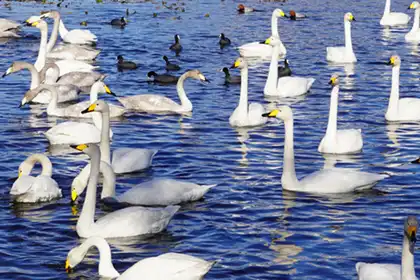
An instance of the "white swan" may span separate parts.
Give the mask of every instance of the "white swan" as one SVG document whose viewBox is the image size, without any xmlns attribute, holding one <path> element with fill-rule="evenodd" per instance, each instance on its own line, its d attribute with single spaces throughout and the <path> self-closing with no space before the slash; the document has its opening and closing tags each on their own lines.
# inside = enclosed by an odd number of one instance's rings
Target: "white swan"
<svg viewBox="0 0 420 280">
<path fill-rule="evenodd" d="M 82 143 L 99 143 L 101 139 L 101 133 L 100 129 L 95 125 L 89 123 L 83 122 L 66 121 L 58 124 L 46 131 L 45 135 L 51 145 L 76 145 Z M 110 130 L 111 138 L 113 133 Z"/>
<path fill-rule="evenodd" d="M 359 280 L 418 280 L 415 274 L 414 261 L 414 252 L 416 240 L 416 235 L 418 228 L 418 219 L 414 216 L 408 216 L 404 223 L 404 231 L 402 248 L 401 265 L 397 264 L 391 264 L 369 263 L 359 262 L 356 264 L 356 268 Z"/>
<path fill-rule="evenodd" d="M 0 38 L 20 38 L 21 36 L 17 34 L 20 28 L 20 24 L 14 21 L 2 18 L 0 18 Z"/>
<path fill-rule="evenodd" d="M 347 129 L 337 130 L 337 115 L 338 105 L 339 83 L 339 78 L 337 74 L 333 74 L 329 82 L 333 87 L 331 92 L 329 117 L 327 129 L 325 135 L 322 139 L 318 147 L 318 151 L 322 153 L 340 154 L 344 154 L 355 153 L 360 152 L 363 146 L 363 141 L 361 131 L 361 129 Z"/>
<path fill-rule="evenodd" d="M 282 106 L 279 108 L 263 115 L 268 117 L 282 119 L 285 126 L 285 136 L 283 170 L 281 181 L 283 189 L 291 191 L 324 194 L 333 194 L 351 192 L 359 190 L 371 188 L 379 181 L 389 176 L 383 175 L 353 170 L 353 169 L 338 168 L 324 169 L 317 171 L 307 176 L 300 180 L 297 179 L 295 171 L 294 156 L 293 123 L 293 113 L 289 106 Z"/>
<path fill-rule="evenodd" d="M 254 42 L 246 44 L 239 47 L 239 52 L 242 57 L 255 57 L 270 58 L 272 54 L 272 47 L 258 42 Z M 280 9 L 275 9 L 272 14 L 271 21 L 271 36 L 280 38 L 278 31 L 278 17 L 285 17 L 285 13 Z M 279 55 L 283 56 L 287 53 L 286 49 L 281 42 L 279 51 Z"/>
<path fill-rule="evenodd" d="M 48 157 L 42 154 L 33 154 L 20 164 L 18 174 L 18 178 L 14 183 L 10 191 L 10 193 L 15 201 L 19 202 L 28 203 L 45 202 L 57 199 L 62 197 L 61 190 L 55 180 L 51 178 L 52 174 L 52 164 Z M 42 166 L 41 174 L 36 177 L 30 176 L 30 174 L 34 166 L 38 161 Z"/>
<path fill-rule="evenodd" d="M 215 262 L 209 262 L 199 258 L 188 255 L 176 253 L 167 253 L 154 257 L 146 258 L 137 262 L 121 274 L 115 269 L 112 263 L 111 250 L 109 245 L 105 239 L 95 236 L 87 239 L 80 245 L 70 250 L 67 256 L 65 267 L 66 271 L 70 272 L 75 267 L 82 262 L 91 247 L 96 247 L 99 252 L 99 276 L 101 277 L 122 280 L 135 280 L 139 279 L 156 280 L 201 280 L 204 276 L 211 268 Z"/>
<path fill-rule="evenodd" d="M 32 64 L 25 62 L 19 61 L 15 61 L 5 72 L 2 77 L 5 77 L 6 75 L 26 69 L 30 71 L 31 75 L 31 82 L 30 89 L 32 90 L 37 88 L 41 83 L 40 74 Z M 69 84 L 60 84 L 62 85 L 52 84 L 57 91 L 58 96 L 57 103 L 66 102 L 70 101 L 77 100 L 79 96 L 80 90 L 77 86 Z M 51 99 L 51 95 L 48 91 L 42 90 L 44 91 L 39 92 L 36 97 L 31 100 L 31 102 L 36 103 L 46 104 L 50 103 Z"/>
<path fill-rule="evenodd" d="M 351 30 L 351 22 L 356 20 L 355 19 L 351 12 L 344 15 L 345 47 L 327 47 L 327 55 L 326 57 L 327 61 L 338 63 L 353 63 L 357 61 L 356 57 L 353 51 L 352 43 Z"/>
<path fill-rule="evenodd" d="M 420 120 L 420 98 L 399 98 L 399 88 L 400 70 L 401 60 L 398 55 L 393 55 L 387 64 L 392 65 L 392 86 L 388 106 L 385 116 L 386 121 L 413 121 Z"/>
<path fill-rule="evenodd" d="M 94 220 L 96 203 L 96 193 L 99 173 L 101 154 L 99 148 L 96 144 L 83 144 L 76 146 L 71 146 L 76 149 L 85 153 L 91 158 L 91 168 L 86 196 L 81 213 L 76 226 L 76 230 L 79 237 L 86 238 L 93 236 L 97 236 L 107 238 L 112 238 L 136 236 L 146 234 L 158 233 L 165 229 L 174 215 L 180 207 L 178 206 L 168 206 L 164 208 L 158 208 L 130 207 L 115 211 L 102 217 L 95 222 Z"/>
<path fill-rule="evenodd" d="M 179 104 L 172 100 L 166 97 L 160 95 L 154 94 L 144 94 L 132 96 L 118 98 L 119 102 L 123 104 L 126 109 L 139 111 L 143 112 L 154 113 L 174 113 L 183 114 L 192 112 L 193 107 L 191 102 L 188 98 L 185 91 L 183 85 L 186 78 L 191 78 L 203 81 L 208 81 L 202 73 L 198 70 L 190 70 L 182 75 L 179 79 L 177 83 L 177 90 L 181 103 Z"/>
<path fill-rule="evenodd" d="M 420 31 L 419 27 L 420 19 L 420 6 L 419 2 L 415 1 L 408 7 L 411 9 L 415 9 L 415 13 L 414 20 L 412 28 L 405 36 L 405 41 L 410 42 L 420 42 Z"/>
<path fill-rule="evenodd" d="M 404 13 L 391 12 L 391 0 L 386 0 L 384 11 L 383 15 L 379 23 L 383 26 L 392 26 L 403 25 L 407 24 L 410 20 L 410 16 Z"/>
<path fill-rule="evenodd" d="M 248 64 L 244 58 L 238 58 L 234 63 L 231 68 L 239 68 L 241 72 L 241 83 L 240 96 L 238 105 L 230 117 L 229 120 L 230 125 L 234 127 L 243 127 L 256 126 L 264 124 L 267 122 L 267 118 L 261 117 L 264 112 L 264 108 L 262 104 L 256 103 L 252 103 L 248 105 Z"/>
<path fill-rule="evenodd" d="M 307 93 L 310 89 L 315 80 L 316 79 L 310 78 L 291 76 L 287 76 L 278 78 L 278 55 L 280 47 L 280 41 L 278 37 L 272 36 L 264 42 L 264 43 L 273 47 L 272 56 L 269 71 L 264 90 L 264 94 L 268 96 L 291 97 L 299 96 Z"/>
</svg>

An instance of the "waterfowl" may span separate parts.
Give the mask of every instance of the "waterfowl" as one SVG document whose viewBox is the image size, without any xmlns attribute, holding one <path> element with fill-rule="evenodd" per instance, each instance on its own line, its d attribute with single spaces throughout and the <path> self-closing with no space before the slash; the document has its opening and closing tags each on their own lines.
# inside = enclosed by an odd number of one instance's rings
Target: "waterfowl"
<svg viewBox="0 0 420 280">
<path fill-rule="evenodd" d="M 327 47 L 327 54 L 326 58 L 328 62 L 343 63 L 353 63 L 357 61 L 356 57 L 353 51 L 351 33 L 351 22 L 356 20 L 355 19 L 351 12 L 344 15 L 345 38 L 345 47 Z"/>
<path fill-rule="evenodd" d="M 174 215 L 179 210 L 180 206 L 168 206 L 164 208 L 146 208 L 138 206 L 134 207 L 129 207 L 107 214 L 96 221 L 94 220 L 95 212 L 97 184 L 98 182 L 101 153 L 99 147 L 95 144 L 83 144 L 72 147 L 88 155 L 91 160 L 91 165 L 88 185 L 86 195 L 81 213 L 77 222 L 76 229 L 78 235 L 82 238 L 88 238 L 93 236 L 97 236 L 105 238 L 116 238 L 129 237 L 147 234 L 151 234 L 160 232 L 165 229 Z"/>
<path fill-rule="evenodd" d="M 137 69 L 137 64 L 131 61 L 125 61 L 122 55 L 118 55 L 117 60 L 117 65 L 118 69 L 130 70 Z"/>
<path fill-rule="evenodd" d="M 370 263 L 359 262 L 355 264 L 359 280 L 417 280 L 414 265 L 414 255 L 415 245 L 417 240 L 416 236 L 419 224 L 417 218 L 414 216 L 408 216 L 405 220 L 404 224 L 401 264 L 392 264 Z"/>
<path fill-rule="evenodd" d="M 261 42 L 253 42 L 251 43 L 245 44 L 239 47 L 239 52 L 242 57 L 254 57 L 267 58 L 271 58 L 273 48 L 271 46 L 264 44 L 259 43 Z M 278 17 L 285 17 L 285 13 L 280 9 L 275 9 L 272 14 L 271 23 L 271 36 L 280 38 L 278 30 Z M 280 46 L 279 55 L 283 56 L 287 53 L 286 49 L 280 40 Z"/>
<path fill-rule="evenodd" d="M 241 72 L 241 85 L 240 96 L 238 105 L 232 114 L 229 119 L 229 124 L 234 127 L 249 127 L 261 125 L 267 123 L 267 118 L 261 116 L 264 112 L 264 108 L 261 104 L 257 103 L 250 103 L 248 106 L 248 64 L 245 59 L 240 57 L 233 64 L 232 68 L 239 68 Z"/>
<path fill-rule="evenodd" d="M 405 41 L 410 42 L 420 42 L 420 30 L 419 26 L 420 22 L 420 6 L 419 2 L 415 1 L 409 6 L 409 9 L 415 9 L 415 13 L 414 20 L 412 28 L 405 36 Z"/>
<path fill-rule="evenodd" d="M 237 13 L 249 13 L 255 11 L 255 9 L 250 7 L 247 7 L 242 4 L 239 4 L 238 7 L 237 11 L 239 12 Z"/>
<path fill-rule="evenodd" d="M 219 36 L 220 39 L 219 42 L 220 47 L 224 47 L 229 45 L 231 44 L 231 40 L 229 38 L 225 37 L 224 33 L 221 33 Z"/>
<path fill-rule="evenodd" d="M 329 83 L 333 86 L 331 93 L 330 104 L 330 109 L 328 123 L 326 132 L 320 143 L 318 147 L 318 151 L 322 153 L 339 154 L 350 154 L 360 152 L 363 146 L 363 141 L 361 131 L 361 129 L 347 129 L 337 130 L 337 114 L 338 106 L 339 84 L 339 78 L 337 74 L 333 74 L 331 78 Z"/>
<path fill-rule="evenodd" d="M 182 45 L 180 43 L 180 37 L 177 33 L 174 37 L 175 39 L 175 43 L 170 46 L 169 49 L 177 53 L 178 55 L 182 50 Z"/>
<path fill-rule="evenodd" d="M 224 72 L 225 76 L 225 84 L 240 84 L 241 82 L 241 76 L 232 76 L 230 73 L 228 68 L 226 67 L 225 67 L 221 70 Z"/>
<path fill-rule="evenodd" d="M 10 191 L 11 194 L 14 201 L 25 203 L 34 203 L 51 201 L 62 197 L 61 189 L 58 186 L 57 182 L 51 178 L 52 174 L 52 164 L 48 157 L 42 154 L 33 154 L 27 158 L 20 164 L 18 172 L 18 178 L 14 183 Z M 42 167 L 41 174 L 35 177 L 30 175 L 31 172 L 36 163 L 40 163 Z"/>
<path fill-rule="evenodd" d="M 278 77 L 281 78 L 279 77 L 291 76 L 292 72 L 290 68 L 288 59 L 285 59 L 284 62 L 284 66 L 278 66 Z"/>
<path fill-rule="evenodd" d="M 290 17 L 289 15 L 290 20 L 295 20 L 302 19 L 306 17 L 305 15 L 300 13 L 296 13 L 294 10 L 290 10 L 289 13 Z"/>
<path fill-rule="evenodd" d="M 65 268 L 68 273 L 82 262 L 91 247 L 95 247 L 99 252 L 99 260 L 98 271 L 100 277 L 113 279 L 124 280 L 146 279 L 149 280 L 174 280 L 178 279 L 199 280 L 203 279 L 204 275 L 210 270 L 215 262 L 209 262 L 199 258 L 188 255 L 176 253 L 167 253 L 154 257 L 146 258 L 139 261 L 133 265 L 121 274 L 115 269 L 112 263 L 111 252 L 110 246 L 104 238 L 93 236 L 87 239 L 80 245 L 70 250 L 65 263 Z"/>
<path fill-rule="evenodd" d="M 294 76 L 292 77 L 287 76 L 278 78 L 278 56 L 281 42 L 278 37 L 273 37 L 273 36 L 265 41 L 265 44 L 272 46 L 272 57 L 270 65 L 269 72 L 266 82 L 264 90 L 264 94 L 269 96 L 290 97 L 298 96 L 307 93 L 310 89 L 315 80 L 316 79 L 311 78 L 299 77 Z"/>
<path fill-rule="evenodd" d="M 282 188 L 286 190 L 300 192 L 323 194 L 332 194 L 352 192 L 371 188 L 379 181 L 389 176 L 359 171 L 353 169 L 337 168 L 322 169 L 311 174 L 299 180 L 297 179 L 295 171 L 293 129 L 293 114 L 291 108 L 287 106 L 282 106 L 277 109 L 263 115 L 264 117 L 280 119 L 284 121 L 285 129 L 284 158 L 283 156 L 283 171 L 281 179 Z"/>
<path fill-rule="evenodd" d="M 148 72 L 147 76 L 152 79 L 152 81 L 165 84 L 174 84 L 178 82 L 179 79 L 180 78 L 175 76 L 167 74 L 157 74 L 157 73 L 153 71 L 149 71 L 151 72 Z"/>
<path fill-rule="evenodd" d="M 191 102 L 188 98 L 184 89 L 184 83 L 185 79 L 190 78 L 202 81 L 208 82 L 204 75 L 198 70 L 190 70 L 182 75 L 179 79 L 177 83 L 177 90 L 181 105 L 172 100 L 166 97 L 160 95 L 154 94 L 144 94 L 126 97 L 118 98 L 119 102 L 123 104 L 126 109 L 144 112 L 153 113 L 174 113 L 183 114 L 192 112 L 193 107 Z"/>
<path fill-rule="evenodd" d="M 2 18 L 0 18 L 0 38 L 20 38 L 21 36 L 16 33 L 20 30 L 20 24 L 14 21 Z"/>
<path fill-rule="evenodd" d="M 179 65 L 171 63 L 168 58 L 167 56 L 163 56 L 164 62 L 165 60 L 166 65 L 165 69 L 168 71 L 176 71 L 181 69 Z"/>
<path fill-rule="evenodd" d="M 121 17 L 121 18 L 112 19 L 110 23 L 111 25 L 116 26 L 123 27 L 127 25 L 127 21 L 126 21 L 125 17 Z"/>
<path fill-rule="evenodd" d="M 382 17 L 379 23 L 383 26 L 392 26 L 403 25 L 407 24 L 410 20 L 410 16 L 404 13 L 401 13 L 391 12 L 391 0 L 386 0 L 385 5 L 384 12 Z"/>
</svg>

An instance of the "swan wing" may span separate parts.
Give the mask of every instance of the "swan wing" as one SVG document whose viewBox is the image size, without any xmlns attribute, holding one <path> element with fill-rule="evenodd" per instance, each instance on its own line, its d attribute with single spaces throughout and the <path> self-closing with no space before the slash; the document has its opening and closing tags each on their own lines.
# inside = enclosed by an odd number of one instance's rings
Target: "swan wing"
<svg viewBox="0 0 420 280">
<path fill-rule="evenodd" d="M 345 52 L 345 47 L 327 47 L 327 61 L 334 62 L 341 62 L 343 59 Z"/>
<path fill-rule="evenodd" d="M 87 143 L 100 143 L 100 132 L 98 128 L 92 124 L 86 123 L 73 122 L 69 121 L 70 122 L 64 122 L 57 125 L 48 130 L 45 134 L 47 138 L 50 142 L 50 144 L 62 144 L 75 145 Z"/>
<path fill-rule="evenodd" d="M 238 48 L 239 52 L 242 57 L 271 57 L 273 49 L 270 45 L 262 44 L 258 42 L 251 42 L 253 43 L 249 43 L 242 45 Z"/>
<path fill-rule="evenodd" d="M 277 88 L 277 92 L 280 96 L 287 97 L 297 96 L 302 95 L 308 92 L 315 80 L 316 79 L 310 78 L 300 77 L 292 76 L 294 77 L 288 76 L 284 77 L 282 77 L 278 79 Z"/>
<path fill-rule="evenodd" d="M 403 98 L 399 100 L 398 106 L 398 110 L 399 118 L 401 118 L 401 120 L 420 120 L 420 112 L 419 108 L 420 104 L 420 99 L 416 98 Z"/>
<path fill-rule="evenodd" d="M 123 97 L 118 99 L 120 103 L 122 103 L 125 108 L 128 109 L 147 112 L 168 112 L 177 111 L 181 106 L 172 100 L 166 97 L 160 95 L 150 94 L 141 94 L 143 95 L 138 95 L 127 97 Z"/>
<path fill-rule="evenodd" d="M 6 31 L 10 29 L 16 29 L 20 28 L 20 24 L 19 24 L 16 22 L 11 20 L 0 18 L 0 31 Z"/>
<path fill-rule="evenodd" d="M 359 152 L 363 146 L 363 140 L 362 135 L 360 129 L 347 129 L 343 130 L 336 130 L 336 137 L 333 139 L 328 138 L 327 136 L 324 136 L 318 148 L 318 151 L 323 153 L 342 154 Z"/>
<path fill-rule="evenodd" d="M 411 18 L 410 16 L 404 13 L 394 13 L 394 12 L 383 16 L 380 22 L 381 25 L 386 26 L 390 26 L 403 25 L 408 24 Z"/>
<path fill-rule="evenodd" d="M 31 203 L 40 202 L 44 202 L 53 200 L 61 197 L 61 189 L 59 189 L 57 182 L 48 176 L 40 175 L 36 177 L 28 176 L 22 176 L 23 181 L 19 179 L 14 183 L 18 182 L 16 185 L 14 184 L 11 191 L 11 195 L 15 196 L 14 199 L 19 202 Z"/>
<path fill-rule="evenodd" d="M 105 78 L 105 75 L 95 71 L 89 72 L 83 72 L 73 71 L 61 76 L 57 82 L 59 84 L 71 84 L 76 86 L 80 88 L 92 86 L 96 81 L 101 80 Z"/>
<path fill-rule="evenodd" d="M 249 123 L 253 126 L 264 124 L 267 122 L 267 118 L 261 116 L 264 114 L 266 110 L 265 110 L 263 105 L 258 103 L 250 103 L 248 109 L 248 115 Z"/>
<path fill-rule="evenodd" d="M 114 171 L 117 174 L 129 173 L 143 170 L 151 166 L 153 158 L 157 152 L 157 150 L 146 149 L 132 148 L 120 148 L 113 151 L 112 160 L 111 164 Z"/>
<path fill-rule="evenodd" d="M 401 266 L 394 264 L 388 264 L 368 263 L 358 262 L 356 265 L 356 269 L 358 276 L 358 280 L 401 280 Z"/>
<path fill-rule="evenodd" d="M 91 31 L 87 30 L 78 29 L 74 29 L 70 31 L 64 36 L 63 41 L 73 44 L 89 44 L 89 45 L 93 44 L 97 42 L 97 37 Z"/>
<path fill-rule="evenodd" d="M 82 46 L 70 44 L 64 44 L 62 45 L 56 46 L 53 50 L 48 53 L 47 52 L 47 57 L 50 58 L 58 59 L 81 60 L 93 60 L 99 55 L 100 51 L 89 48 Z"/>
<path fill-rule="evenodd" d="M 61 60 L 55 61 L 55 63 L 59 68 L 60 76 L 62 76 L 70 72 L 90 72 L 95 69 L 99 67 L 93 66 L 85 62 L 76 60 L 72 60 L 66 59 L 68 60 Z"/>
<path fill-rule="evenodd" d="M 32 186 L 35 180 L 35 177 L 26 175 L 23 175 L 20 177 L 14 182 L 12 187 L 10 191 L 10 195 L 16 196 L 25 194 Z"/>
</svg>

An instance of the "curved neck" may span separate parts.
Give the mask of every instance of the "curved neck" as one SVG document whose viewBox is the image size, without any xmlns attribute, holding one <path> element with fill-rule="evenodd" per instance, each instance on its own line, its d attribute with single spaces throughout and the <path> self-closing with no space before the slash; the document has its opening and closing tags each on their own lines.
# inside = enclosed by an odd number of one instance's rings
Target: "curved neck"
<svg viewBox="0 0 420 280">
<path fill-rule="evenodd" d="M 51 177 L 52 175 L 52 164 L 48 157 L 42 154 L 33 154 L 24 161 L 30 165 L 29 172 L 26 174 L 21 174 L 24 175 L 29 175 L 32 170 L 34 166 L 37 162 L 41 164 L 42 168 L 41 176 L 42 175 Z"/>
<path fill-rule="evenodd" d="M 409 248 L 410 246 L 409 241 L 406 235 L 404 234 L 403 242 L 401 266 L 401 279 L 404 280 L 413 280 L 417 279 L 415 275 L 414 264 L 414 257 Z"/>
<path fill-rule="evenodd" d="M 419 29 L 420 19 L 420 8 L 417 8 L 415 11 L 414 19 L 412 29 L 411 28 L 410 32 L 414 32 L 418 30 Z"/>
<path fill-rule="evenodd" d="M 101 199 L 103 199 L 109 197 L 115 197 L 115 191 L 116 177 L 114 172 L 111 166 L 107 163 L 103 161 L 101 161 L 100 166 L 100 171 L 102 174 L 104 179 L 103 180 L 103 185 L 101 195 Z"/>
<path fill-rule="evenodd" d="M 38 57 L 34 65 L 37 70 L 37 71 L 41 71 L 44 66 L 45 66 L 46 58 L 47 45 L 48 35 L 48 28 L 42 28 L 41 26 L 40 30 L 41 34 L 41 39 L 39 48 Z"/>
<path fill-rule="evenodd" d="M 286 189 L 296 189 L 298 185 L 298 181 L 296 176 L 294 158 L 294 136 L 293 118 L 284 122 L 285 128 L 285 138 L 284 151 L 283 168 L 283 172 L 281 180 L 283 187 L 286 187 Z"/>
<path fill-rule="evenodd" d="M 385 16 L 386 15 L 390 13 L 391 7 L 391 0 L 386 0 L 384 11 L 383 15 Z"/>
<path fill-rule="evenodd" d="M 56 43 L 58 36 L 60 21 L 60 16 L 54 18 L 54 23 L 53 28 L 51 33 L 50 38 L 47 45 L 47 53 L 52 51 Z"/>
<path fill-rule="evenodd" d="M 59 23 L 59 29 L 60 37 L 62 38 L 66 36 L 68 32 L 68 31 L 65 26 L 62 20 L 60 18 Z"/>
<path fill-rule="evenodd" d="M 185 73 L 179 78 L 179 79 L 177 83 L 177 90 L 179 98 L 181 102 L 181 106 L 182 106 L 184 110 L 188 111 L 192 111 L 193 107 L 191 102 L 188 98 L 184 89 L 184 86 L 183 86 L 185 79 L 189 77 L 189 72 Z"/>
<path fill-rule="evenodd" d="M 387 114 L 397 114 L 398 112 L 399 92 L 399 82 L 400 70 L 400 66 L 394 66 L 392 69 L 392 84 L 390 96 L 388 105 Z"/>
<path fill-rule="evenodd" d="M 101 137 L 100 147 L 101 155 L 101 160 L 111 165 L 110 144 L 110 118 L 109 111 L 107 112 L 102 112 L 100 113 L 102 118 Z"/>
<path fill-rule="evenodd" d="M 280 37 L 278 31 L 278 18 L 275 11 L 273 11 L 271 21 L 271 35 L 273 36 Z"/>
<path fill-rule="evenodd" d="M 344 20 L 345 32 L 345 47 L 347 51 L 349 51 L 353 52 L 352 44 L 351 31 L 351 22 L 347 20 Z"/>
<path fill-rule="evenodd" d="M 46 64 L 42 70 L 39 75 L 41 81 L 46 84 L 55 84 L 60 76 L 59 73 L 60 72 L 58 66 L 54 63 L 49 63 L 51 64 Z"/>
<path fill-rule="evenodd" d="M 58 100 L 58 93 L 56 87 L 50 85 L 44 84 L 40 86 L 41 90 L 38 92 L 41 92 L 42 90 L 43 89 L 48 90 L 50 94 L 50 100 L 48 104 L 47 110 L 47 114 L 50 115 L 55 115 L 54 113 L 57 111 L 58 107 L 57 108 Z"/>
<path fill-rule="evenodd" d="M 330 103 L 330 107 L 328 124 L 325 137 L 328 138 L 333 138 L 336 136 L 337 128 L 337 118 L 338 104 L 338 100 L 339 86 L 337 85 L 335 86 L 334 86 L 331 92 Z"/>
<path fill-rule="evenodd" d="M 30 71 L 31 75 L 31 82 L 30 89 L 34 89 L 40 85 L 40 77 L 39 73 L 35 67 L 35 66 L 29 63 L 24 62 L 20 62 L 21 66 L 21 69 L 26 69 Z"/>
<path fill-rule="evenodd" d="M 280 46 L 276 44 L 273 48 L 270 66 L 269 69 L 268 75 L 265 86 L 264 91 L 265 92 L 270 94 L 274 94 L 277 92 L 278 72 L 278 58 L 280 50 Z"/>
</svg>

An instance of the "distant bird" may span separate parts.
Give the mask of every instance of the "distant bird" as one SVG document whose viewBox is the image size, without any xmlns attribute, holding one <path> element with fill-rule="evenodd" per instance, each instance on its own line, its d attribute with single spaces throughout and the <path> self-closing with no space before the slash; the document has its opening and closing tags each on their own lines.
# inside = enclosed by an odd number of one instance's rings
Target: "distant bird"
<svg viewBox="0 0 420 280">
<path fill-rule="evenodd" d="M 225 67 L 221 70 L 225 73 L 225 84 L 240 84 L 241 82 L 241 77 L 239 76 L 232 76 L 229 71 L 227 67 Z"/>
<path fill-rule="evenodd" d="M 227 46 L 231 44 L 231 42 L 229 38 L 225 37 L 224 33 L 221 33 L 219 36 L 220 40 L 219 41 L 220 46 L 223 47 Z"/>
<path fill-rule="evenodd" d="M 179 77 L 174 76 L 167 74 L 157 74 L 156 72 L 152 71 L 151 71 L 146 75 L 150 78 L 153 78 L 154 83 L 155 82 L 169 84 L 177 83 L 179 78 Z"/>
<path fill-rule="evenodd" d="M 291 76 L 292 72 L 289 66 L 289 62 L 286 58 L 284 61 L 284 66 L 278 66 L 278 75 L 279 79 L 280 77 Z"/>
<path fill-rule="evenodd" d="M 253 8 L 247 7 L 242 4 L 239 4 L 238 6 L 238 10 L 236 10 L 240 13 L 247 13 L 255 11 L 257 11 Z"/>
<path fill-rule="evenodd" d="M 123 17 L 119 18 L 118 18 L 111 20 L 111 25 L 116 26 L 118 26 L 123 27 L 127 25 L 127 22 L 125 18 Z"/>
<path fill-rule="evenodd" d="M 289 12 L 290 16 L 290 19 L 293 20 L 302 19 L 306 17 L 305 15 L 300 13 L 296 13 L 294 10 L 290 10 Z"/>
<path fill-rule="evenodd" d="M 130 70 L 137 69 L 137 64 L 131 61 L 125 61 L 122 55 L 118 55 L 117 60 L 118 58 L 117 66 L 119 69 Z"/>
<path fill-rule="evenodd" d="M 166 70 L 171 71 L 176 71 L 181 69 L 179 65 L 171 63 L 168 58 L 167 56 L 163 56 L 164 61 L 165 59 L 166 65 Z"/>
<path fill-rule="evenodd" d="M 180 43 L 180 37 L 177 33 L 174 37 L 175 39 L 175 43 L 171 45 L 169 49 L 176 52 L 178 54 L 182 51 L 182 47 Z"/>
</svg>

